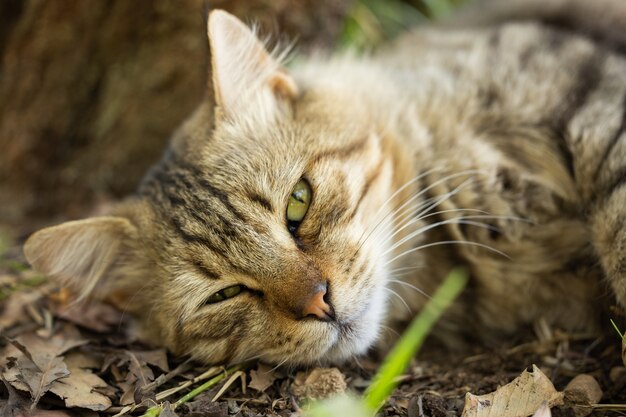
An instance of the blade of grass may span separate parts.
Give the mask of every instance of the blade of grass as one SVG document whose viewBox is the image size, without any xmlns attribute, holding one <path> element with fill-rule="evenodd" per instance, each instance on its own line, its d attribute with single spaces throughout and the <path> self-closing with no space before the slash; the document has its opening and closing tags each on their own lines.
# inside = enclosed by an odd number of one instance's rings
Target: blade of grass
<svg viewBox="0 0 626 417">
<path fill-rule="evenodd" d="M 612 325 L 616 331 L 619 335 L 623 342 L 626 342 L 625 336 L 624 335 L 620 330 L 617 325 L 612 318 L 610 321 Z"/>
<path fill-rule="evenodd" d="M 363 400 L 366 406 L 373 411 L 378 410 L 398 384 L 397 377 L 403 373 L 410 362 L 422 345 L 426 337 L 435 323 L 452 302 L 461 292 L 467 283 L 468 275 L 464 269 L 456 267 L 449 275 L 420 313 L 413 321 L 400 340 L 389 353 L 369 388 L 365 392 Z"/>
</svg>

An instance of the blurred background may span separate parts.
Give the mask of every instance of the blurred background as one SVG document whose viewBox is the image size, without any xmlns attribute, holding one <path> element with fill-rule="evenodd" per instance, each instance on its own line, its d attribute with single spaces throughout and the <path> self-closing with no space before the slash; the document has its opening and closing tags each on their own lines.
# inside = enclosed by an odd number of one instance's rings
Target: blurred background
<svg viewBox="0 0 626 417">
<path fill-rule="evenodd" d="M 46 224 L 91 213 L 109 202 L 131 193 L 149 166 L 159 158 L 171 133 L 202 99 L 208 75 L 208 47 L 205 24 L 206 14 L 212 8 L 224 8 L 247 22 L 258 22 L 263 33 L 278 34 L 296 42 L 298 52 L 305 53 L 310 49 L 372 48 L 408 28 L 446 15 L 464 0 L 164 0 L 142 1 L 116 0 L 67 0 L 55 1 L 33 0 L 1 0 L 0 5 L 0 226 L 5 234 L 24 235 Z"/>
</svg>

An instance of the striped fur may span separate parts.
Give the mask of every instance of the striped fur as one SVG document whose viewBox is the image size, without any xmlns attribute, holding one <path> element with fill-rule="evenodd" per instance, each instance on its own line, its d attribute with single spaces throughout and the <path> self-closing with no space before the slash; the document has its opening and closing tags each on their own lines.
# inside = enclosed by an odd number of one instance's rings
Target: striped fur
<svg viewBox="0 0 626 417">
<path fill-rule="evenodd" d="M 585 2 L 537 2 L 522 14 L 514 1 L 508 9 L 495 5 L 475 18 L 470 9 L 465 18 L 409 33 L 381 51 L 366 57 L 343 56 L 303 59 L 288 72 L 263 52 L 238 23 L 214 45 L 236 45 L 240 36 L 256 53 L 235 53 L 245 62 L 240 67 L 230 62 L 212 67 L 255 72 L 251 85 L 244 85 L 251 74 L 217 74 L 214 88 L 229 104 L 215 107 L 210 96 L 175 135 L 164 159 L 149 172 L 137 193 L 113 212 L 125 222 L 105 218 L 99 228 L 125 242 L 108 247 L 98 265 L 99 277 L 123 308 L 132 308 L 142 324 L 142 336 L 163 341 L 171 350 L 209 362 L 238 361 L 257 356 L 272 362 L 305 363 L 342 360 L 369 348 L 380 336 L 384 320 L 392 326 L 409 320 L 452 267 L 464 263 L 472 273 L 470 287 L 450 312 L 437 334 L 452 343 L 470 334 L 495 342 L 540 318 L 567 330 L 598 331 L 604 297 L 615 296 L 622 306 L 626 304 L 626 64 L 623 36 L 584 19 Z M 26 245 L 27 258 L 45 272 L 71 271 L 76 277 L 61 277 L 79 289 L 94 285 L 93 273 L 82 282 L 80 262 L 93 262 L 106 242 L 91 246 L 84 239 L 70 238 L 89 247 L 69 253 L 62 244 L 81 229 L 58 226 L 35 234 Z M 327 280 L 337 320 L 331 323 L 295 318 L 291 314 L 293 301 L 320 280 Z M 312 185 L 314 201 L 294 237 L 287 230 L 285 214 L 287 199 L 294 185 L 303 177 Z M 210 294 L 237 283 L 250 290 L 220 304 L 204 305 Z M 620 22 L 626 7 L 612 0 L 597 3 L 614 11 L 600 13 Z M 94 240 L 93 221 L 79 225 Z M 213 60 L 230 59 L 215 49 Z M 215 27 L 210 36 L 222 36 Z"/>
</svg>

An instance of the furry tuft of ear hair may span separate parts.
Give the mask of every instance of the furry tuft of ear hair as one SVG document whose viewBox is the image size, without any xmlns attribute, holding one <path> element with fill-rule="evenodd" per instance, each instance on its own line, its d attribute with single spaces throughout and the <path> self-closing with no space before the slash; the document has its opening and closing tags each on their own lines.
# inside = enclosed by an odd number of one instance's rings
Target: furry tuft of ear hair
<svg viewBox="0 0 626 417">
<path fill-rule="evenodd" d="M 298 93 L 297 85 L 280 62 L 281 57 L 274 57 L 267 50 L 252 30 L 231 14 L 221 10 L 215 10 L 210 13 L 208 23 L 208 35 L 211 49 L 212 61 L 212 77 L 217 107 L 222 116 L 233 117 L 237 115 L 247 103 L 251 96 L 258 95 L 265 95 L 268 101 L 275 106 L 281 102 L 295 98 Z"/>
<path fill-rule="evenodd" d="M 36 270 L 56 280 L 61 284 L 75 290 L 81 299 L 87 297 L 96 287 L 109 284 L 105 281 L 113 273 L 112 269 L 132 252 L 132 243 L 136 238 L 136 229 L 128 219 L 120 217 L 97 217 L 68 222 L 43 229 L 30 236 L 24 246 L 24 253 L 27 259 Z"/>
</svg>

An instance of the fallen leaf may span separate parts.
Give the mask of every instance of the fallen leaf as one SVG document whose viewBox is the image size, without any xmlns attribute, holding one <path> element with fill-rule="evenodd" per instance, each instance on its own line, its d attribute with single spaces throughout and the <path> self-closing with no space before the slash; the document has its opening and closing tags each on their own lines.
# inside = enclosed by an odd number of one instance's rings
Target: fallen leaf
<svg viewBox="0 0 626 417">
<path fill-rule="evenodd" d="M 169 366 L 167 362 L 167 355 L 165 349 L 156 349 L 158 350 L 142 351 L 119 350 L 111 352 L 104 361 L 101 371 L 104 371 L 110 368 L 118 387 L 122 392 L 121 398 L 118 402 L 122 405 L 138 404 L 146 400 L 154 401 L 155 391 L 158 385 L 152 383 L 155 379 L 155 374 L 149 365 L 153 366 L 165 371 L 169 371 Z"/>
<path fill-rule="evenodd" d="M 17 393 L 15 388 L 7 381 L 3 378 L 1 378 L 4 385 L 8 394 L 8 398 L 6 402 L 0 409 L 0 414 L 4 417 L 16 417 L 20 415 L 28 406 L 28 402 L 21 396 Z"/>
<path fill-rule="evenodd" d="M 124 406 L 134 404 L 135 400 L 134 395 L 135 397 L 136 381 L 136 377 L 130 383 L 124 382 L 118 383 L 117 386 L 121 389 L 122 393 L 119 400 L 119 404 Z"/>
<path fill-rule="evenodd" d="M 105 410 L 111 406 L 111 400 L 103 394 L 94 391 L 95 388 L 106 388 L 109 386 L 102 379 L 88 370 L 81 367 L 81 363 L 85 362 L 81 353 L 71 353 L 65 357 L 65 361 L 68 367 L 70 373 L 68 377 L 57 381 L 50 387 L 50 391 L 63 399 L 67 407 L 72 408 L 77 407 L 89 409 L 95 411 L 101 411 Z"/>
<path fill-rule="evenodd" d="M 7 300 L 3 302 L 4 307 L 0 316 L 0 330 L 7 329 L 19 323 L 28 321 L 28 317 L 24 312 L 24 306 L 32 305 L 42 298 L 42 292 L 38 290 L 30 291 L 23 290 L 14 293 L 9 296 Z"/>
<path fill-rule="evenodd" d="M 563 404 L 563 394 L 557 391 L 551 382 L 534 364 L 531 372 L 526 370 L 518 377 L 510 383 L 489 394 L 477 396 L 467 392 L 465 399 L 465 404 L 462 417 L 524 417 L 533 415 L 541 406 L 544 402 L 550 407 Z"/>
<path fill-rule="evenodd" d="M 129 365 L 129 370 L 133 375 L 139 382 L 140 387 L 144 386 L 153 381 L 155 377 L 153 371 L 148 367 L 146 362 L 141 358 L 141 356 L 134 352 L 128 352 L 130 360 Z"/>
<path fill-rule="evenodd" d="M 274 375 L 273 368 L 263 364 L 259 364 L 256 370 L 251 370 L 250 373 L 251 380 L 248 386 L 260 392 L 263 392 L 273 384 L 277 377 Z"/>
<path fill-rule="evenodd" d="M 54 315 L 60 317 L 81 327 L 101 333 L 105 333 L 113 331 L 116 327 L 120 325 L 122 321 L 122 313 L 113 307 L 105 303 L 93 300 L 88 302 L 82 303 L 56 304 L 53 310 Z"/>
<path fill-rule="evenodd" d="M 61 378 L 68 377 L 70 373 L 62 357 L 58 356 L 55 357 L 46 355 L 37 356 L 37 362 L 31 361 L 17 361 L 19 371 L 18 380 L 28 385 L 33 401 L 31 408 L 35 408 L 41 397 L 44 394 L 50 389 L 53 383 Z M 34 363 L 36 367 L 29 366 Z"/>
<path fill-rule="evenodd" d="M 154 349 L 156 350 L 142 351 L 133 351 L 134 354 L 142 361 L 149 365 L 155 366 L 165 372 L 169 372 L 170 370 L 167 358 L 167 354 L 165 349 Z"/>
<path fill-rule="evenodd" d="M 70 372 L 61 355 L 71 349 L 86 343 L 78 334 L 75 328 L 66 326 L 51 338 L 45 339 L 34 333 L 28 333 L 20 336 L 5 349 L 4 354 L 11 359 L 3 372 L 3 377 L 16 388 L 30 392 L 33 403 L 30 407 L 34 409 L 43 394 L 47 392 L 55 381 L 69 376 Z"/>
</svg>

